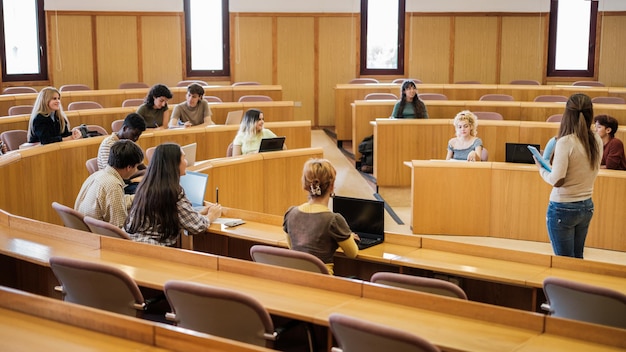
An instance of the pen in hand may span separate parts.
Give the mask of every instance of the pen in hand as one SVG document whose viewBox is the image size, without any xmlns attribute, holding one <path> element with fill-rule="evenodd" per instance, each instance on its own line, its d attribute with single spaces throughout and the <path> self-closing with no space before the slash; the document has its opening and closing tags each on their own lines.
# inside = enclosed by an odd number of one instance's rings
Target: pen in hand
<svg viewBox="0 0 626 352">
<path fill-rule="evenodd" d="M 219 189 L 220 188 L 216 187 L 216 191 L 215 192 L 216 196 L 215 199 L 215 203 L 218 204 L 219 202 Z"/>
</svg>

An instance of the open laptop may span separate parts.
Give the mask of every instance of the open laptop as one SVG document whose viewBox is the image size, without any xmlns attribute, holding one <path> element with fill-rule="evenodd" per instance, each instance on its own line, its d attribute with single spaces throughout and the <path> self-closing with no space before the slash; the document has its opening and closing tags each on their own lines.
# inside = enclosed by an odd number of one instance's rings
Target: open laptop
<svg viewBox="0 0 626 352">
<path fill-rule="evenodd" d="M 358 244 L 360 250 L 382 243 L 384 240 L 384 201 L 353 198 L 347 197 L 333 196 L 333 212 L 341 214 L 345 219 L 350 228 L 354 233 L 358 234 L 361 240 Z"/>
<path fill-rule="evenodd" d="M 192 204 L 193 208 L 198 211 L 204 208 L 204 200 L 207 184 L 208 179 L 208 175 L 202 173 L 190 171 L 186 171 L 186 175 L 180 177 L 180 184 L 184 190 L 186 196 Z"/>
<path fill-rule="evenodd" d="M 225 123 L 225 125 L 239 125 L 241 122 L 243 114 L 243 110 L 236 110 L 234 111 L 229 111 L 226 118 Z"/>
<path fill-rule="evenodd" d="M 266 138 L 262 139 L 260 144 L 259 151 L 260 152 L 278 151 L 283 149 L 284 144 L 286 136 L 281 136 L 283 137 Z"/>
<path fill-rule="evenodd" d="M 537 144 L 521 143 L 506 143 L 505 158 L 506 162 L 535 164 L 532 154 L 528 149 L 529 145 L 533 146 L 538 149 L 541 147 Z"/>
<path fill-rule="evenodd" d="M 181 147 L 185 154 L 185 158 L 187 162 L 187 166 L 190 167 L 190 166 L 194 166 L 196 161 L 197 143 L 192 143 Z"/>
</svg>

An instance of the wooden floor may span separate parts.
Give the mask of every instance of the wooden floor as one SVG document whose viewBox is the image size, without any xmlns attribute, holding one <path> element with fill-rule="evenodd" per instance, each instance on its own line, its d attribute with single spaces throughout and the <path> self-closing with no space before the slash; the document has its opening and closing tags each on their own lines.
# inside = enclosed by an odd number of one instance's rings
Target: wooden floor
<svg viewBox="0 0 626 352">
<path fill-rule="evenodd" d="M 352 144 L 344 145 L 342 150 L 338 148 L 332 134 L 321 130 L 312 130 L 312 146 L 324 148 L 324 156 L 332 162 L 337 171 L 337 178 L 334 191 L 338 195 L 371 199 L 376 199 L 376 190 L 375 181 L 370 175 L 359 172 L 355 167 L 355 162 L 352 156 Z M 384 200 L 403 224 L 398 223 L 387 211 L 385 217 L 385 231 L 406 234 L 412 234 L 410 223 L 411 210 L 410 203 L 410 187 L 380 187 L 377 195 Z M 550 244 L 546 242 L 522 241 L 488 237 L 432 235 L 423 235 L 421 236 L 475 244 L 486 245 L 501 248 L 519 250 L 537 253 L 552 254 L 553 252 Z M 585 258 L 596 261 L 621 264 L 626 264 L 626 252 L 620 252 L 586 247 L 585 252 Z"/>
</svg>

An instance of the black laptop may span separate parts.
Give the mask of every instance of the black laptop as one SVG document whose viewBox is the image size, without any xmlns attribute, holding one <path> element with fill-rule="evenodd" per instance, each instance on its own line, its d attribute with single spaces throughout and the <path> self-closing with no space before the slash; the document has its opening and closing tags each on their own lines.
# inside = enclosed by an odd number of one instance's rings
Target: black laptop
<svg viewBox="0 0 626 352">
<path fill-rule="evenodd" d="M 382 243 L 384 240 L 384 202 L 379 200 L 373 200 L 353 198 L 347 197 L 333 196 L 333 212 L 341 214 L 345 219 L 350 228 L 354 233 L 358 234 L 361 240 L 358 244 L 360 250 Z"/>
<path fill-rule="evenodd" d="M 540 148 L 539 144 L 519 143 L 506 143 L 505 158 L 505 162 L 522 163 L 533 164 L 535 163 L 532 155 L 528 148 L 529 145 L 533 146 L 539 150 Z"/>
<path fill-rule="evenodd" d="M 259 151 L 260 152 L 264 152 L 277 151 L 282 150 L 284 145 L 285 139 L 287 137 L 283 136 L 282 137 L 266 138 L 262 139 L 260 144 Z"/>
</svg>

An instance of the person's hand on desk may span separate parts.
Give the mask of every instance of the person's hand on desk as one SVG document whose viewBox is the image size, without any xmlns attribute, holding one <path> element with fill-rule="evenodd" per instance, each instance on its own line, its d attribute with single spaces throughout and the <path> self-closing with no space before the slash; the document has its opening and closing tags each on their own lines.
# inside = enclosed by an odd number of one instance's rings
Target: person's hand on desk
<svg viewBox="0 0 626 352">
<path fill-rule="evenodd" d="M 352 235 L 354 239 L 357 243 L 361 241 L 360 237 L 359 236 L 359 235 L 353 232 L 352 231 Z"/>
<path fill-rule="evenodd" d="M 222 206 L 219 204 L 212 203 L 208 202 L 205 201 L 205 207 L 200 211 L 198 212 L 202 215 L 204 215 L 212 222 L 219 217 L 221 217 L 222 211 Z"/>
</svg>

